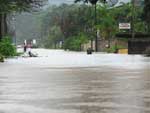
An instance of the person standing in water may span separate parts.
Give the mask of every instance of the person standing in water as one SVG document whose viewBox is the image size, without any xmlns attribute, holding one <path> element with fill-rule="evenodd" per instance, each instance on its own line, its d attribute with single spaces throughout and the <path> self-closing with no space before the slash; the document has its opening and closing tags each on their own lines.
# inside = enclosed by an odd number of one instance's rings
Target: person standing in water
<svg viewBox="0 0 150 113">
<path fill-rule="evenodd" d="M 30 57 L 32 57 L 31 50 L 31 44 L 28 44 L 27 47 L 27 53 L 28 53 Z"/>
<path fill-rule="evenodd" d="M 24 54 L 27 50 L 27 46 L 25 42 L 24 45 Z"/>
</svg>

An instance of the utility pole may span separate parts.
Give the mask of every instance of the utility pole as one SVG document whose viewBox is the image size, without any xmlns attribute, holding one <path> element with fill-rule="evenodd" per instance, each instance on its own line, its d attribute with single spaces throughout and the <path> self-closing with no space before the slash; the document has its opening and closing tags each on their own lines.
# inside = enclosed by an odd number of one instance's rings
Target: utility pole
<svg viewBox="0 0 150 113">
<path fill-rule="evenodd" d="M 97 4 L 95 4 L 95 51 L 98 52 L 98 42 L 97 29 L 96 27 L 97 23 Z"/>
<path fill-rule="evenodd" d="M 90 3 L 94 6 L 95 10 L 95 18 L 94 16 L 95 24 L 95 28 L 96 26 L 97 24 L 97 4 L 98 0 L 89 0 Z M 98 52 L 98 40 L 97 33 L 97 29 L 96 27 L 95 29 L 95 51 Z"/>
<path fill-rule="evenodd" d="M 13 30 L 14 34 L 13 35 L 14 39 L 14 43 L 16 47 L 17 45 L 16 32 L 16 19 L 15 15 L 16 17 L 15 13 L 14 11 L 12 16 L 14 17 L 12 17 L 13 23 Z"/>
<path fill-rule="evenodd" d="M 97 4 L 98 0 L 89 0 L 90 3 L 95 6 L 95 18 L 94 16 L 95 20 L 95 28 L 96 26 L 97 24 Z M 98 39 L 97 32 L 97 28 L 96 28 L 95 29 L 95 33 L 96 31 L 95 36 L 95 51 L 98 52 Z M 106 3 L 106 0 L 103 0 L 103 3 Z"/>
<path fill-rule="evenodd" d="M 131 27 L 132 39 L 136 38 L 135 37 L 135 0 L 132 0 L 132 7 L 131 11 L 132 9 L 132 14 Z"/>
</svg>

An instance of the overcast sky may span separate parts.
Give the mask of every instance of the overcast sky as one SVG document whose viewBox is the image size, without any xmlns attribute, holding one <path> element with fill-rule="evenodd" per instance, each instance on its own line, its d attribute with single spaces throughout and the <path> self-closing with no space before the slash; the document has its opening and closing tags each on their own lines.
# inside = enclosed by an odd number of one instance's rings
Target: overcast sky
<svg viewBox="0 0 150 113">
<path fill-rule="evenodd" d="M 74 0 L 49 0 L 49 3 L 52 4 L 58 4 L 56 5 L 64 3 L 69 3 L 69 4 L 74 2 Z M 121 2 L 128 2 L 132 0 L 130 0 L 118 0 Z"/>
<path fill-rule="evenodd" d="M 49 0 L 49 3 L 52 4 L 57 4 L 68 3 L 69 4 L 74 2 L 74 0 Z"/>
</svg>

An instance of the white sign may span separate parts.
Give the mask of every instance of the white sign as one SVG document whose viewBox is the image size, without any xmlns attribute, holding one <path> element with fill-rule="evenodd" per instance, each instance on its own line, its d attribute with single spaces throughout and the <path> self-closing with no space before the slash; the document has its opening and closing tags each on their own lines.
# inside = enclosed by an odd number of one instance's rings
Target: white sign
<svg viewBox="0 0 150 113">
<path fill-rule="evenodd" d="M 36 44 L 36 40 L 34 38 L 33 40 L 33 44 Z"/>
<path fill-rule="evenodd" d="M 129 23 L 119 23 L 119 29 L 131 29 L 131 24 Z"/>
<path fill-rule="evenodd" d="M 27 41 L 25 39 L 24 42 L 25 46 L 27 43 Z"/>
</svg>

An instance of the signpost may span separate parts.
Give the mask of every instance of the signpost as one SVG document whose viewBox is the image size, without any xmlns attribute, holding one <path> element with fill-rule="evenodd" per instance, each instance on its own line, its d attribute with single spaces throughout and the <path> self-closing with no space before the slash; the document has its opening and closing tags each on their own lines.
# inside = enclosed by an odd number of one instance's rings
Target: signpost
<svg viewBox="0 0 150 113">
<path fill-rule="evenodd" d="M 131 24 L 129 23 L 119 23 L 119 29 L 122 30 L 130 30 L 131 28 Z"/>
</svg>

